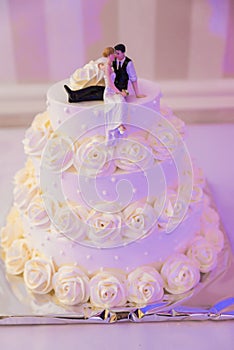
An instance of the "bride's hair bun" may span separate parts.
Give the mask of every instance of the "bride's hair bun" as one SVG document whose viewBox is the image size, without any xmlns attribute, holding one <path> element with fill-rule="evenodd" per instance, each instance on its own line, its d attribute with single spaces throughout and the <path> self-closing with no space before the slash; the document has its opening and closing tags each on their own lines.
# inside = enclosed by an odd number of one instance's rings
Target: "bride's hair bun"
<svg viewBox="0 0 234 350">
<path fill-rule="evenodd" d="M 108 57 L 110 55 L 115 53 L 115 51 L 113 47 L 106 47 L 103 52 L 102 54 L 104 57 Z"/>
</svg>

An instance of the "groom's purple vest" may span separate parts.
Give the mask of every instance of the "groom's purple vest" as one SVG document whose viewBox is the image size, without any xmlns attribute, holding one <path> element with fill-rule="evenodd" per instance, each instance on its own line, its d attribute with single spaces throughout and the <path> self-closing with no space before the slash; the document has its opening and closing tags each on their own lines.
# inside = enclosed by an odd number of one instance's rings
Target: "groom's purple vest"
<svg viewBox="0 0 234 350">
<path fill-rule="evenodd" d="M 130 58 L 126 57 L 125 58 L 124 62 L 122 65 L 118 70 L 117 64 L 117 60 L 114 60 L 113 63 L 113 68 L 116 75 L 114 83 L 117 88 L 121 91 L 123 90 L 127 90 L 129 77 L 126 69 L 128 64 L 131 60 Z"/>
</svg>

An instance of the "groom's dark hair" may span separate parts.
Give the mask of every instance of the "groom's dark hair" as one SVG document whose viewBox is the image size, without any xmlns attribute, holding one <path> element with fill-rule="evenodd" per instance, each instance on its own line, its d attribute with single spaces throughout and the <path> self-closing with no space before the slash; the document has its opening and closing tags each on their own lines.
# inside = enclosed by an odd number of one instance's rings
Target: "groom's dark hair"
<svg viewBox="0 0 234 350">
<path fill-rule="evenodd" d="M 114 46 L 114 49 L 122 52 L 125 53 L 126 49 L 125 45 L 123 44 L 116 44 L 118 45 Z"/>
</svg>

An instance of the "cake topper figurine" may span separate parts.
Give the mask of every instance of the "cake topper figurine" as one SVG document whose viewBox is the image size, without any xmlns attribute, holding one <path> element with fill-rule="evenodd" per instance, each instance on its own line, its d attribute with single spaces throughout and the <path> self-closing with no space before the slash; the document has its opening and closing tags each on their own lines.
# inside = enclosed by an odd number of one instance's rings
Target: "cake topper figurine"
<svg viewBox="0 0 234 350">
<path fill-rule="evenodd" d="M 103 67 L 104 73 L 105 86 L 104 95 L 105 110 L 106 126 L 106 137 L 108 141 L 114 140 L 119 134 L 123 135 L 126 130 L 124 123 L 126 119 L 127 111 L 127 106 L 125 102 L 125 98 L 127 94 L 124 88 L 126 88 L 126 80 L 122 85 L 122 89 L 120 85 L 117 88 L 114 82 L 116 81 L 116 75 L 113 69 L 112 65 L 115 59 L 115 51 L 113 47 L 106 47 L 103 52 L 103 56 L 107 58 L 107 60 Z"/>
<path fill-rule="evenodd" d="M 137 80 L 137 76 L 135 68 L 132 60 L 125 55 L 126 49 L 125 45 L 123 44 L 118 44 L 114 47 L 115 51 L 115 55 L 116 57 L 113 63 L 113 67 L 116 75 L 115 82 L 114 80 L 115 85 L 120 91 L 129 89 L 128 88 L 128 84 L 129 80 L 131 81 L 136 97 L 139 98 L 145 97 L 145 95 L 140 93 L 139 94 L 139 90 Z"/>
<path fill-rule="evenodd" d="M 77 69 L 73 74 L 70 79 L 70 86 L 64 84 L 64 87 L 68 95 L 68 102 L 73 103 L 78 102 L 98 100 L 103 100 L 103 96 L 105 87 L 104 82 L 104 72 L 102 68 L 106 61 L 103 56 L 95 61 L 91 61 L 83 67 Z M 116 75 L 114 83 L 118 90 L 123 91 L 128 95 L 128 83 L 130 79 L 136 97 L 139 98 L 145 97 L 145 95 L 140 93 L 139 91 L 136 71 L 132 60 L 125 55 L 126 48 L 124 44 L 119 44 L 114 47 L 114 58 L 112 64 L 114 71 Z"/>
</svg>

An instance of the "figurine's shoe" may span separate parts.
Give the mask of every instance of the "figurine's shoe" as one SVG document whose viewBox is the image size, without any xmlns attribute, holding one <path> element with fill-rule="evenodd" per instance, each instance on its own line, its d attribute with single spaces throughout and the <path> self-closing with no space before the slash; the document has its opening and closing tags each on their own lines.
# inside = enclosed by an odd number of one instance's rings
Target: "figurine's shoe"
<svg viewBox="0 0 234 350">
<path fill-rule="evenodd" d="M 64 85 L 64 89 L 65 89 L 68 95 L 68 101 L 72 103 L 78 102 L 89 101 L 103 100 L 103 95 L 105 87 L 103 86 L 88 86 L 88 87 L 76 90 L 71 90 L 68 85 Z"/>
<path fill-rule="evenodd" d="M 73 97 L 74 91 L 73 91 L 66 85 L 64 85 L 64 89 L 65 89 L 68 95 L 68 102 L 70 103 L 74 102 Z"/>
<path fill-rule="evenodd" d="M 126 130 L 127 131 L 125 126 L 124 125 L 120 125 L 118 128 L 118 133 L 122 136 L 126 134 Z"/>
<path fill-rule="evenodd" d="M 115 130 L 110 130 L 108 133 L 106 138 L 107 142 L 107 146 L 113 146 L 117 143 L 116 142 Z"/>
</svg>

